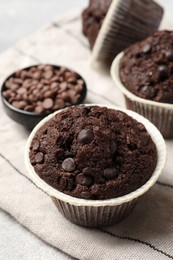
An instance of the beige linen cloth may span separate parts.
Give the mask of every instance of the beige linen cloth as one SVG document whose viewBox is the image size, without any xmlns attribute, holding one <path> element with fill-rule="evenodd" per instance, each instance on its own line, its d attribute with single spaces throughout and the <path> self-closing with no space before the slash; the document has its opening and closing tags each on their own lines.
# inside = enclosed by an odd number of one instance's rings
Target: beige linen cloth
<svg viewBox="0 0 173 260">
<path fill-rule="evenodd" d="M 173 259 L 173 178 L 172 165 L 173 145 L 172 141 L 167 141 L 168 155 L 168 159 L 166 167 L 163 174 L 153 188 L 142 197 L 140 202 L 129 216 L 117 225 L 102 229 L 88 229 L 77 226 L 71 223 L 60 214 L 50 198 L 41 190 L 36 187 L 29 179 L 24 162 L 24 151 L 28 133 L 24 128 L 11 120 L 5 113 L 1 103 L 0 108 L 0 207 L 5 211 L 12 215 L 15 219 L 43 240 L 55 247 L 78 259 L 104 259 L 108 260 L 115 259 Z M 91 103 L 114 104 L 124 106 L 122 94 L 117 90 L 108 73 L 95 70 L 91 68 L 89 60 L 90 53 L 86 40 L 81 33 L 81 24 L 79 12 L 76 12 L 54 22 L 48 27 L 40 31 L 31 37 L 19 43 L 16 47 L 8 51 L 0 56 L 0 80 L 3 81 L 5 77 L 15 70 L 23 67 L 42 62 L 56 64 L 62 64 L 72 68 L 79 72 L 86 80 L 88 87 L 88 94 L 86 102 Z"/>
</svg>

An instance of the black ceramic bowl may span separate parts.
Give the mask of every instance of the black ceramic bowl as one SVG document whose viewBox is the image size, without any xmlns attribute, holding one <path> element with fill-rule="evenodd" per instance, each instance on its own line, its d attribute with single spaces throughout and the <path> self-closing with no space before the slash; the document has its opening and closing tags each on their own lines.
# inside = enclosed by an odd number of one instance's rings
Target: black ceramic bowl
<svg viewBox="0 0 173 260">
<path fill-rule="evenodd" d="M 5 79 L 2 85 L 1 90 L 1 98 L 3 105 L 5 111 L 9 117 L 18 123 L 22 125 L 28 129 L 29 131 L 33 129 L 37 123 L 45 117 L 59 109 L 56 109 L 50 112 L 51 111 L 41 113 L 26 111 L 15 107 L 10 103 L 8 101 L 3 95 L 3 92 L 8 89 L 7 88 L 5 85 L 6 81 L 15 76 L 16 71 Z M 79 97 L 75 103 L 74 103 L 70 105 L 75 105 L 82 104 L 86 96 L 87 90 L 86 84 L 83 78 L 75 71 L 71 69 L 65 67 L 69 72 L 73 72 L 77 74 L 79 79 L 83 80 L 84 84 L 83 85 L 83 89 Z M 42 64 L 38 64 L 36 65 L 24 68 L 21 70 L 19 71 L 27 71 L 31 68 L 36 67 L 42 65 Z M 48 66 L 46 65 L 51 66 L 55 69 L 59 69 L 65 66 L 59 66 L 47 64 L 43 64 L 43 65 Z M 68 106 L 64 106 L 64 108 L 66 107 Z"/>
</svg>

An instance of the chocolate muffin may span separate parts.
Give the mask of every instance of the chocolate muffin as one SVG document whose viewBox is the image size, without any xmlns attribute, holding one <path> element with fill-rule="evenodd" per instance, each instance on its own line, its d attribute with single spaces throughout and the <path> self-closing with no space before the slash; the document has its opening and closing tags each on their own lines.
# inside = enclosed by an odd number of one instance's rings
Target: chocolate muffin
<svg viewBox="0 0 173 260">
<path fill-rule="evenodd" d="M 91 50 L 93 48 L 94 44 L 100 29 L 102 25 L 104 19 L 106 15 L 112 0 L 90 0 L 89 2 L 89 6 L 83 11 L 82 15 L 83 29 L 83 33 L 88 39 L 90 46 Z"/>
<path fill-rule="evenodd" d="M 88 39 L 90 46 L 92 50 L 92 65 L 95 67 L 100 64 L 104 65 L 109 67 L 117 54 L 122 51 L 129 46 L 139 41 L 143 40 L 147 37 L 153 34 L 158 28 L 162 18 L 164 12 L 163 8 L 154 1 L 150 0 L 90 0 L 89 5 L 82 13 L 83 29 L 83 33 Z"/>
<path fill-rule="evenodd" d="M 121 196 L 130 193 L 143 185 L 151 176 L 155 168 L 157 160 L 157 154 L 155 145 L 144 126 L 123 112 L 105 107 L 91 106 L 86 106 L 82 105 L 68 108 L 63 110 L 43 125 L 36 133 L 31 143 L 30 150 L 30 160 L 36 172 L 43 180 L 56 189 L 64 193 L 78 198 L 102 200 Z"/>
<path fill-rule="evenodd" d="M 120 62 L 120 77 L 122 82 L 129 91 L 138 96 L 142 98 L 147 99 L 158 102 L 168 103 L 173 104 L 173 31 L 161 31 L 155 32 L 152 36 L 141 42 L 139 42 L 127 48 L 124 52 L 124 54 Z"/>
</svg>

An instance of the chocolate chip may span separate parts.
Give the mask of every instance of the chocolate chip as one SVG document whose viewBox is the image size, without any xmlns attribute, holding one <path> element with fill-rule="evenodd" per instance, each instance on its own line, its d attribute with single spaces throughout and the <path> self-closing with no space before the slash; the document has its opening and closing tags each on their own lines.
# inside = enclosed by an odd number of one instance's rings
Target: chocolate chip
<svg viewBox="0 0 173 260">
<path fill-rule="evenodd" d="M 53 100 L 50 98 L 46 98 L 43 102 L 43 106 L 45 109 L 49 109 L 53 107 Z"/>
<path fill-rule="evenodd" d="M 28 77 L 28 72 L 24 70 L 22 72 L 21 70 L 20 77 L 20 78 L 25 79 Z"/>
<path fill-rule="evenodd" d="M 82 86 L 84 83 L 85 82 L 81 79 L 78 79 L 77 81 L 78 85 Z"/>
<path fill-rule="evenodd" d="M 173 61 L 173 52 L 170 50 L 169 50 L 165 52 L 165 55 L 168 61 Z"/>
<path fill-rule="evenodd" d="M 53 71 L 51 70 L 47 70 L 44 74 L 45 79 L 50 79 L 53 75 Z"/>
<path fill-rule="evenodd" d="M 71 77 L 67 79 L 67 82 L 71 83 L 75 83 L 76 81 L 76 77 Z"/>
<path fill-rule="evenodd" d="M 91 176 L 80 174 L 79 173 L 76 177 L 76 183 L 82 185 L 86 186 L 90 186 L 93 182 L 93 178 Z"/>
<path fill-rule="evenodd" d="M 117 174 L 117 170 L 114 168 L 106 168 L 103 173 L 103 176 L 108 179 L 110 179 L 114 178 Z"/>
<path fill-rule="evenodd" d="M 74 173 L 69 172 L 65 172 L 64 171 L 63 176 L 70 178 L 74 177 Z"/>
<path fill-rule="evenodd" d="M 63 82 L 63 77 L 59 77 L 58 81 L 61 82 Z"/>
<path fill-rule="evenodd" d="M 159 67 L 158 65 L 158 70 L 159 78 L 162 79 L 166 78 L 168 75 L 168 70 L 166 66 L 164 65 L 160 65 Z"/>
<path fill-rule="evenodd" d="M 66 177 L 62 177 L 59 182 L 60 188 L 64 190 L 65 189 L 67 185 L 67 181 Z"/>
<path fill-rule="evenodd" d="M 45 71 L 50 71 L 54 68 L 50 65 L 45 65 L 44 68 Z"/>
<path fill-rule="evenodd" d="M 44 85 L 42 89 L 42 92 L 45 92 L 49 90 L 49 86 L 45 85 Z M 44 84 L 46 84 L 45 81 Z"/>
<path fill-rule="evenodd" d="M 34 110 L 34 106 L 30 105 L 27 105 L 24 109 L 25 111 L 32 112 Z"/>
<path fill-rule="evenodd" d="M 79 85 L 81 84 L 75 86 L 75 91 L 76 89 L 77 93 L 80 93 L 82 91 L 83 87 L 83 85 Z"/>
<path fill-rule="evenodd" d="M 114 141 L 112 141 L 111 146 L 111 153 L 114 154 L 116 152 L 117 148 L 117 143 Z"/>
<path fill-rule="evenodd" d="M 148 98 L 152 98 L 154 96 L 155 92 L 153 88 L 149 86 L 143 86 L 141 89 L 141 93 L 143 94 Z"/>
<path fill-rule="evenodd" d="M 72 179 L 71 178 L 67 178 L 67 189 L 70 190 L 74 189 L 74 183 Z"/>
<path fill-rule="evenodd" d="M 62 163 L 62 167 L 65 171 L 70 172 L 74 171 L 76 167 L 75 163 L 73 159 L 74 158 L 66 158 Z"/>
<path fill-rule="evenodd" d="M 19 85 L 17 84 L 12 83 L 9 88 L 10 90 L 15 91 L 19 88 Z"/>
<path fill-rule="evenodd" d="M 56 99 L 58 100 L 55 100 L 54 108 L 56 109 L 60 109 L 64 107 L 64 101 L 60 99 Z"/>
<path fill-rule="evenodd" d="M 69 101 L 70 99 L 70 97 L 68 93 L 67 92 L 63 92 L 62 94 L 61 92 L 61 97 L 63 100 L 64 101 Z"/>
<path fill-rule="evenodd" d="M 60 187 L 59 188 L 63 190 L 66 189 L 66 190 L 70 190 L 74 189 L 74 182 L 72 178 L 74 176 L 70 173 L 67 173 L 61 172 L 60 175 L 61 176 L 63 177 L 60 177 L 59 182 Z"/>
<path fill-rule="evenodd" d="M 52 89 L 56 88 L 56 90 L 59 86 L 60 85 L 56 82 L 52 82 L 50 88 Z"/>
<path fill-rule="evenodd" d="M 89 191 L 82 191 L 81 193 L 81 197 L 85 199 L 90 199 L 91 197 L 91 195 Z"/>
<path fill-rule="evenodd" d="M 7 99 L 11 98 L 9 97 L 11 96 L 9 91 L 8 90 L 3 92 L 3 96 Z"/>
<path fill-rule="evenodd" d="M 87 167 L 83 169 L 83 174 L 86 175 L 84 174 L 88 175 L 91 171 L 92 170 L 88 167 Z"/>
<path fill-rule="evenodd" d="M 36 88 L 35 90 L 35 87 L 32 91 L 32 94 L 36 95 L 40 95 L 40 93 L 38 89 Z"/>
<path fill-rule="evenodd" d="M 14 97 L 10 97 L 8 101 L 10 101 L 8 102 L 12 104 L 13 102 L 14 100 L 15 102 L 15 98 Z"/>
<path fill-rule="evenodd" d="M 44 107 L 41 105 L 39 105 L 35 107 L 35 112 L 38 113 L 43 113 L 44 111 Z"/>
<path fill-rule="evenodd" d="M 61 67 L 59 71 L 60 76 L 61 75 L 66 73 L 65 72 L 68 70 L 64 67 Z"/>
<path fill-rule="evenodd" d="M 84 129 L 80 131 L 78 135 L 78 141 L 81 143 L 87 144 L 92 142 L 94 138 L 94 134 L 92 130 L 90 129 Z"/>
<path fill-rule="evenodd" d="M 33 78 L 36 79 L 40 79 L 41 77 L 41 73 L 38 71 L 37 71 L 33 73 Z"/>
<path fill-rule="evenodd" d="M 66 79 L 67 79 L 74 76 L 70 71 L 66 71 L 64 74 Z"/>
<path fill-rule="evenodd" d="M 52 95 L 53 94 L 51 90 L 48 90 L 43 94 L 44 98 L 50 98 Z"/>
<path fill-rule="evenodd" d="M 23 109 L 26 105 L 27 103 L 24 101 L 13 101 L 12 104 L 13 106 L 19 109 Z"/>
<path fill-rule="evenodd" d="M 35 163 L 42 163 L 44 159 L 44 156 L 42 152 L 38 152 L 35 156 Z"/>
<path fill-rule="evenodd" d="M 33 144 L 32 143 L 32 147 L 33 151 L 37 151 L 39 149 L 40 143 L 38 140 L 35 140 Z"/>
<path fill-rule="evenodd" d="M 18 84 L 21 85 L 22 85 L 23 81 L 23 80 L 19 78 L 15 78 L 14 77 L 13 82 Z"/>
<path fill-rule="evenodd" d="M 32 80 L 30 79 L 25 79 L 27 80 L 23 80 L 22 87 L 26 88 L 27 90 L 31 85 L 32 87 Z"/>
<path fill-rule="evenodd" d="M 151 45 L 149 44 L 145 44 L 142 48 L 142 52 L 146 54 L 150 52 L 151 50 Z"/>
</svg>

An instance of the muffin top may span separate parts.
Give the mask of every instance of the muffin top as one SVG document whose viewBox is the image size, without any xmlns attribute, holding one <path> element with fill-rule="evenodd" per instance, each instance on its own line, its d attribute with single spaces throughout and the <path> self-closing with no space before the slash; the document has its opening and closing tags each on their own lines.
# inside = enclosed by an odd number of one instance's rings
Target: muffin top
<svg viewBox="0 0 173 260">
<path fill-rule="evenodd" d="M 84 35 L 88 38 L 90 45 L 91 49 L 93 48 L 94 44 L 100 29 L 102 25 L 104 19 L 106 15 L 112 0 L 90 0 L 89 5 L 83 12 L 82 14 L 83 26 L 83 31 Z"/>
<path fill-rule="evenodd" d="M 118 197 L 129 193 L 135 190 L 144 184 L 151 176 L 155 168 L 157 160 L 157 154 L 155 145 L 143 125 L 132 118 L 123 112 L 105 107 L 91 106 L 80 105 L 67 108 L 58 113 L 41 127 L 36 133 L 31 143 L 30 150 L 30 160 L 36 172 L 43 180 L 56 189 L 69 195 L 80 198 L 101 200 Z"/>
<path fill-rule="evenodd" d="M 120 62 L 120 77 L 122 82 L 129 91 L 138 96 L 142 98 L 165 103 L 173 103 L 173 31 L 161 31 L 155 32 L 152 36 L 141 42 L 139 42 L 129 47 L 124 51 L 124 55 Z"/>
</svg>

